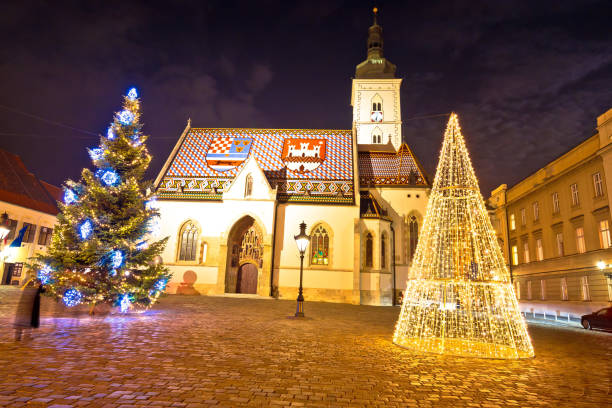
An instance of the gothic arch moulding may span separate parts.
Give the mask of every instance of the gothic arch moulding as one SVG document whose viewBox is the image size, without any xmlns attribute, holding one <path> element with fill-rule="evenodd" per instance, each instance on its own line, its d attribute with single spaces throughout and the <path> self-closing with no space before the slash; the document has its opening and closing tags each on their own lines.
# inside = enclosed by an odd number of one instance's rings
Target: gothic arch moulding
<svg viewBox="0 0 612 408">
<path fill-rule="evenodd" d="M 202 227 L 195 219 L 188 219 L 181 223 L 177 231 L 175 250 L 175 259 L 177 263 L 181 263 L 196 264 L 199 256 L 199 244 L 202 233 Z"/>
</svg>

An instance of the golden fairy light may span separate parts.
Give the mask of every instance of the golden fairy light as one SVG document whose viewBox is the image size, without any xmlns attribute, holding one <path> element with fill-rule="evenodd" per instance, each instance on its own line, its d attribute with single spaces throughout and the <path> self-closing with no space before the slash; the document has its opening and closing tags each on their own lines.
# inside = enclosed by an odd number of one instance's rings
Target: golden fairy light
<svg viewBox="0 0 612 408">
<path fill-rule="evenodd" d="M 525 323 L 520 313 L 514 289 L 485 206 L 458 121 L 457 115 L 453 113 L 448 122 L 423 227 L 408 280 L 402 307 L 396 326 L 393 340 L 395 344 L 415 351 L 467 356 L 512 359 L 532 357 L 534 353 Z"/>
</svg>

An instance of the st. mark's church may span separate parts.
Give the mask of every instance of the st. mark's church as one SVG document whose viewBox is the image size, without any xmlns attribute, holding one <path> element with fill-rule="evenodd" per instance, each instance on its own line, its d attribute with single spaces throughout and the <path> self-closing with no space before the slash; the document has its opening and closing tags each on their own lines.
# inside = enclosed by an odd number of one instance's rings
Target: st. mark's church
<svg viewBox="0 0 612 408">
<path fill-rule="evenodd" d="M 303 282 L 305 299 L 361 304 L 390 305 L 398 293 L 403 290 L 425 213 L 430 187 L 426 174 L 402 136 L 400 89 L 402 79 L 396 77 L 396 66 L 384 57 L 382 29 L 374 14 L 374 24 L 369 28 L 366 60 L 357 65 L 351 92 L 353 115 L 351 127 L 344 130 L 310 129 L 287 129 L 197 128 L 188 123 L 155 182 L 161 216 L 161 235 L 170 237 L 162 259 L 174 275 L 168 287 L 170 293 L 203 294 L 244 293 L 295 299 L 299 285 L 300 255 L 294 239 L 303 220 L 311 242 L 305 252 Z"/>
</svg>

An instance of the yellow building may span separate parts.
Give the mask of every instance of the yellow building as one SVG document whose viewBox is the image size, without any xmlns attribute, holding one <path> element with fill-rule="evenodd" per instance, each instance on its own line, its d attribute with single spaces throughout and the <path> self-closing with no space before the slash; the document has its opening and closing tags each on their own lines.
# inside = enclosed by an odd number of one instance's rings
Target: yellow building
<svg viewBox="0 0 612 408">
<path fill-rule="evenodd" d="M 580 316 L 610 305 L 612 298 L 612 252 L 610 198 L 612 183 L 612 109 L 597 118 L 597 132 L 583 142 L 510 188 L 504 184 L 493 190 L 488 201 L 492 220 L 505 256 L 509 262 L 517 295 L 523 312 L 560 316 L 564 318 Z"/>
<path fill-rule="evenodd" d="M 7 218 L 5 222 L 10 231 L 5 239 L 0 242 L 0 285 L 20 285 L 26 282 L 29 277 L 24 265 L 30 257 L 34 256 L 38 252 L 44 252 L 50 243 L 53 229 L 58 211 L 56 201 L 60 199 L 61 189 L 38 179 L 35 175 L 29 172 L 19 157 L 6 151 L 0 149 L 0 215 L 6 214 Z M 15 247 L 11 247 L 11 243 L 18 237 L 19 233 L 26 226 L 21 244 Z"/>
</svg>

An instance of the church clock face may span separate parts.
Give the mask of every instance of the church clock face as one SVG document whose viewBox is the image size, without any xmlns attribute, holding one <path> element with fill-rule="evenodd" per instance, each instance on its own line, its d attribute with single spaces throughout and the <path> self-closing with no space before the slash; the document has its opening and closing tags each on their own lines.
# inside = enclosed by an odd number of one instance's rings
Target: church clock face
<svg viewBox="0 0 612 408">
<path fill-rule="evenodd" d="M 382 122 L 383 118 L 383 113 L 380 111 L 373 111 L 371 114 L 371 118 L 372 122 Z"/>
</svg>

